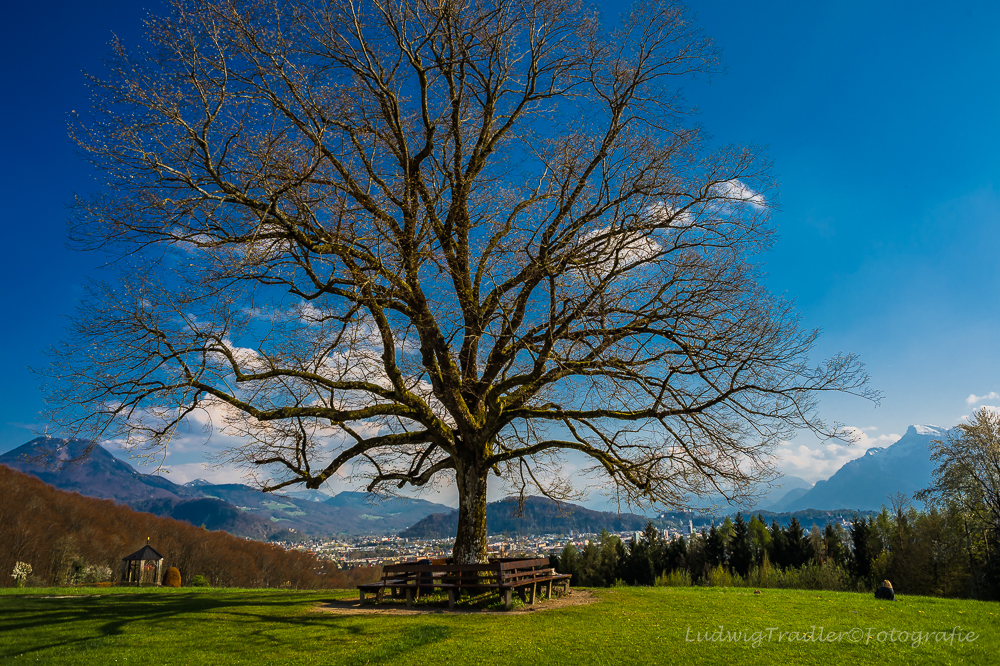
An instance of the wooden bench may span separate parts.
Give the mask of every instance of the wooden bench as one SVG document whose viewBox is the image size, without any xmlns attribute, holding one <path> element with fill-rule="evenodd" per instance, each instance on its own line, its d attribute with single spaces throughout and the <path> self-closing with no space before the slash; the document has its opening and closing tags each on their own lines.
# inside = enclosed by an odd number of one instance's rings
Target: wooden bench
<svg viewBox="0 0 1000 666">
<path fill-rule="evenodd" d="M 364 603 L 367 594 L 374 594 L 377 601 L 381 601 L 387 589 L 396 598 L 405 595 L 407 606 L 412 606 L 413 600 L 423 593 L 439 590 L 448 592 L 449 608 L 453 608 L 457 597 L 463 590 L 470 591 L 495 590 L 499 593 L 507 609 L 512 608 L 513 594 L 517 593 L 525 603 L 535 604 L 540 585 L 547 586 L 547 596 L 551 598 L 554 583 L 562 583 L 562 593 L 569 593 L 570 574 L 558 574 L 551 566 L 548 558 L 534 559 L 495 559 L 486 564 L 456 565 L 443 560 L 417 562 L 383 566 L 382 580 L 376 583 L 359 585 L 360 599 Z"/>
</svg>

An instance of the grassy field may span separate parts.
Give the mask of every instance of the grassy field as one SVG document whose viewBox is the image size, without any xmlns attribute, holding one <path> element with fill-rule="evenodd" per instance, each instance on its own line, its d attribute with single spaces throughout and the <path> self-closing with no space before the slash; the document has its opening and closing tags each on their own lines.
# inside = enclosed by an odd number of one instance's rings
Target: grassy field
<svg viewBox="0 0 1000 666">
<path fill-rule="evenodd" d="M 919 597 L 899 597 L 896 602 L 877 602 L 869 595 L 788 590 L 763 590 L 761 595 L 735 588 L 617 588 L 594 591 L 597 603 L 523 614 L 488 613 L 400 615 L 329 614 L 315 610 L 326 601 L 355 597 L 353 592 L 199 589 L 118 590 L 120 589 L 0 590 L 0 659 L 5 663 L 102 664 L 379 664 L 437 666 L 444 664 L 488 664 L 493 665 L 703 663 L 742 664 L 994 664 L 1000 662 L 1000 604 Z"/>
</svg>

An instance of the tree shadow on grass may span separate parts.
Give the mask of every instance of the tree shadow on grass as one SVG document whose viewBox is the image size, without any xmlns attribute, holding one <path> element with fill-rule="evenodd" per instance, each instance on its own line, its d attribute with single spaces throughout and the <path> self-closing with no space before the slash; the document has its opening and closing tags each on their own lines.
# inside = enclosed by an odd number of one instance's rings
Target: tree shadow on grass
<svg viewBox="0 0 1000 666">
<path fill-rule="evenodd" d="M 263 591 L 257 596 L 201 593 L 163 593 L 87 596 L 72 596 L 59 598 L 29 597 L 0 599 L 0 635 L 9 639 L 0 641 L 0 659 L 57 648 L 87 648 L 89 643 L 107 644 L 107 639 L 128 634 L 134 627 L 136 631 L 159 631 L 172 625 L 181 617 L 217 614 L 227 615 L 247 621 L 257 621 L 271 627 L 286 625 L 328 625 L 311 613 L 281 614 L 280 610 L 308 603 L 303 596 Z M 41 640 L 28 646 L 16 637 L 46 632 L 58 636 L 57 640 Z"/>
<path fill-rule="evenodd" d="M 377 641 L 367 641 L 360 650 L 352 650 L 350 659 L 343 662 L 349 666 L 360 664 L 398 663 L 400 657 L 404 654 L 409 654 L 418 648 L 449 639 L 453 632 L 452 627 L 443 624 L 435 623 L 402 628 L 391 635 L 377 634 Z"/>
<path fill-rule="evenodd" d="M 0 659 L 52 650 L 97 651 L 120 645 L 115 639 L 124 636 L 171 631 L 181 622 L 218 622 L 206 631 L 226 631 L 229 638 L 238 636 L 241 645 L 265 647 L 268 652 L 279 654 L 285 649 L 299 647 L 299 628 L 321 631 L 329 649 L 347 663 L 386 663 L 397 660 L 402 653 L 450 638 L 453 629 L 448 625 L 423 619 L 413 622 L 394 622 L 389 626 L 380 619 L 359 621 L 358 617 L 325 615 L 309 611 L 295 612 L 290 609 L 319 601 L 315 596 L 263 591 L 258 594 L 160 593 L 53 598 L 25 597 L 0 599 L 0 637 Z"/>
</svg>

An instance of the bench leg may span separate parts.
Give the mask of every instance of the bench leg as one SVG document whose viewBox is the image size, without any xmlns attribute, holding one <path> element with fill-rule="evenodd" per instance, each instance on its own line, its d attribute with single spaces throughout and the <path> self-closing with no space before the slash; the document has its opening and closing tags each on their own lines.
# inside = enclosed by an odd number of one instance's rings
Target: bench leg
<svg viewBox="0 0 1000 666">
<path fill-rule="evenodd" d="M 362 603 L 363 604 L 365 600 L 365 592 L 364 590 L 360 590 L 360 603 Z"/>
<path fill-rule="evenodd" d="M 413 606 L 413 591 L 411 588 L 407 588 L 405 592 L 406 596 L 406 605 L 408 608 Z"/>
<path fill-rule="evenodd" d="M 510 588 L 503 590 L 502 593 L 504 602 L 504 606 L 506 610 L 511 610 L 513 606 L 512 591 Z"/>
<path fill-rule="evenodd" d="M 532 583 L 530 590 L 530 597 L 529 604 L 533 605 L 536 603 L 537 591 L 537 583 Z"/>
<path fill-rule="evenodd" d="M 552 581 L 548 581 L 547 585 L 547 589 L 546 596 L 547 600 L 551 600 L 552 596 Z"/>
<path fill-rule="evenodd" d="M 448 597 L 449 609 L 454 609 L 456 597 L 456 589 L 448 589 Z"/>
</svg>

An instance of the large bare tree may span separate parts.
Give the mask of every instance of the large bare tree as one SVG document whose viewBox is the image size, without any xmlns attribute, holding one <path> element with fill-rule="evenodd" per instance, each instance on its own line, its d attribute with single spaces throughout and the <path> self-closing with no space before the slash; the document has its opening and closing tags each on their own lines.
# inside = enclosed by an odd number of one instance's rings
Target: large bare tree
<svg viewBox="0 0 1000 666">
<path fill-rule="evenodd" d="M 209 411 L 246 444 L 227 450 L 223 459 L 255 470 L 265 491 L 301 484 L 313 489 L 348 469 L 375 490 L 425 485 L 451 476 L 460 496 L 455 560 L 474 563 L 486 557 L 486 486 L 491 471 L 514 487 L 565 498 L 574 488 L 560 470 L 566 455 L 588 458 L 624 499 L 682 506 L 692 495 L 719 492 L 738 499 L 771 474 L 773 445 L 798 429 L 837 434 L 816 416 L 816 400 L 824 390 L 869 394 L 862 365 L 850 354 L 809 365 L 816 331 L 803 331 L 790 304 L 765 290 L 755 259 L 770 245 L 773 184 L 768 164 L 757 147 L 709 147 L 677 92 L 684 77 L 716 69 L 717 54 L 680 5 L 646 0 L 610 29 L 592 7 L 573 0 L 174 0 L 169 17 L 150 19 L 145 53 L 115 44 L 107 75 L 94 79 L 94 112 L 73 125 L 73 135 L 107 182 L 96 195 L 79 200 L 73 235 L 82 247 L 109 252 L 120 275 L 93 288 L 49 374 L 54 419 L 65 428 L 160 448 L 197 409 Z"/>
</svg>

